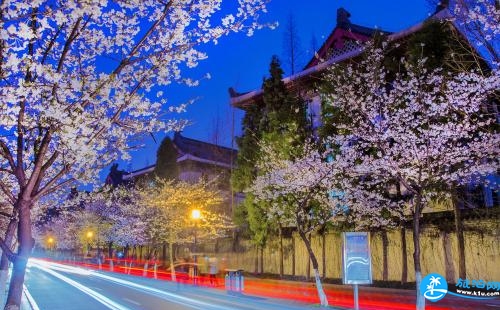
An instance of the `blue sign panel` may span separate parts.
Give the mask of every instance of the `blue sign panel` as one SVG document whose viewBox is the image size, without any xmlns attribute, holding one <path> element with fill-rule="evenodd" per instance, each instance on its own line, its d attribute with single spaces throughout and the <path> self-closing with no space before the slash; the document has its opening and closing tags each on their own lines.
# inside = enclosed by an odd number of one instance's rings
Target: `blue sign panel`
<svg viewBox="0 0 500 310">
<path fill-rule="evenodd" d="M 367 232 L 345 232 L 343 235 L 343 284 L 371 284 L 372 280 L 371 259 L 369 233 Z"/>
</svg>

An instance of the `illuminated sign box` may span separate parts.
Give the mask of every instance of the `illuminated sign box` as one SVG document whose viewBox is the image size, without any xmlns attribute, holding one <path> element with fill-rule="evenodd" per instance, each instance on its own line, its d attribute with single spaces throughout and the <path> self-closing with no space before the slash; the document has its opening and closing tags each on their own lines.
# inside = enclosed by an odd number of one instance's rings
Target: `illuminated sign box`
<svg viewBox="0 0 500 310">
<path fill-rule="evenodd" d="M 343 283 L 352 285 L 363 284 L 372 284 L 372 271 L 371 264 L 370 241 L 368 232 L 343 232 Z"/>
</svg>

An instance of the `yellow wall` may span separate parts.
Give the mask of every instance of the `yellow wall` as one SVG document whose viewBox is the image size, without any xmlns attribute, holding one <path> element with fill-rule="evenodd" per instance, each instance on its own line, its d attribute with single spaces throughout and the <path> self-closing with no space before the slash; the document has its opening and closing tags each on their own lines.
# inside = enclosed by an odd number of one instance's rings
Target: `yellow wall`
<svg viewBox="0 0 500 310">
<path fill-rule="evenodd" d="M 471 279 L 483 279 L 487 281 L 500 281 L 500 226 L 500 222 L 493 220 L 482 220 L 465 222 L 465 242 L 467 277 Z M 422 271 L 424 275 L 433 272 L 444 275 L 449 283 L 455 282 L 458 277 L 458 247 L 455 232 L 446 233 L 433 226 L 427 226 L 422 229 L 421 236 L 421 255 Z M 342 274 L 341 268 L 341 233 L 328 233 L 325 238 L 326 268 L 326 278 L 341 278 Z M 402 253 L 401 230 L 387 231 L 388 243 L 388 281 L 400 281 L 402 268 Z M 228 268 L 239 268 L 250 272 L 254 272 L 256 250 L 248 241 L 242 241 L 242 246 L 248 250 L 239 253 L 227 252 L 217 254 L 226 259 Z M 383 264 L 382 238 L 380 233 L 371 233 L 372 265 L 374 280 L 382 280 Z M 279 247 L 278 240 L 270 240 L 263 253 L 265 273 L 279 274 Z M 294 233 L 295 245 L 295 276 L 306 276 L 308 256 L 305 246 L 299 236 Z M 408 276 L 408 282 L 415 281 L 413 269 L 413 239 L 411 230 L 406 230 Z M 292 263 L 293 251 L 291 238 L 284 238 L 284 244 L 285 249 L 284 273 L 292 276 Z M 312 246 L 319 264 L 320 274 L 323 274 L 322 243 L 322 236 L 312 236 Z"/>
</svg>

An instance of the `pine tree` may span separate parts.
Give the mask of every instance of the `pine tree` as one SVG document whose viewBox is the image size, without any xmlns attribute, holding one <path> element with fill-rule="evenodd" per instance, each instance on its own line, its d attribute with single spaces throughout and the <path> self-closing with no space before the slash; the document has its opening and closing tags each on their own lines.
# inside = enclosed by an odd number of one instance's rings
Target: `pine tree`
<svg viewBox="0 0 500 310">
<path fill-rule="evenodd" d="M 305 139 L 310 128 L 307 123 L 306 110 L 306 102 L 299 97 L 294 97 L 287 89 L 283 80 L 283 71 L 278 58 L 273 56 L 270 65 L 270 76 L 262 82 L 263 100 L 247 109 L 243 122 L 243 136 L 237 140 L 239 149 L 237 167 L 233 173 L 232 182 L 233 188 L 237 191 L 243 191 L 251 186 L 257 176 L 263 172 L 256 169 L 258 161 L 262 160 L 262 153 L 259 146 L 262 141 L 280 151 L 280 154 L 287 158 L 294 157 L 297 153 Z M 268 206 L 263 202 L 256 203 L 252 195 L 248 194 L 240 208 L 245 208 L 245 212 L 237 212 L 247 216 L 246 220 L 254 242 L 257 247 L 264 247 L 270 230 L 281 225 L 278 223 L 269 223 L 266 213 Z M 242 219 L 235 220 L 241 223 Z"/>
<path fill-rule="evenodd" d="M 154 173 L 156 177 L 167 180 L 172 180 L 177 179 L 179 174 L 177 162 L 177 152 L 171 139 L 167 135 L 162 141 L 157 151 L 157 158 Z"/>
<path fill-rule="evenodd" d="M 307 108 L 306 103 L 301 97 L 289 92 L 283 80 L 283 71 L 281 67 L 279 59 L 273 55 L 271 62 L 269 71 L 271 76 L 263 81 L 263 87 L 264 116 L 261 121 L 259 129 L 262 133 L 265 140 L 280 147 L 284 156 L 293 156 L 297 147 L 303 143 L 309 132 L 310 127 L 308 124 L 306 114 Z"/>
</svg>

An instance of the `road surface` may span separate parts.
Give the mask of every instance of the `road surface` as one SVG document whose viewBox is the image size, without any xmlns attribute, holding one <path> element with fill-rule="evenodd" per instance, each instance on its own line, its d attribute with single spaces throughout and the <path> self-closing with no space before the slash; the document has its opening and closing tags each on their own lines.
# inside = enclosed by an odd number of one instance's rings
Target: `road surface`
<svg viewBox="0 0 500 310">
<path fill-rule="evenodd" d="M 230 294 L 224 291 L 179 284 L 175 283 L 114 273 L 102 272 L 40 260 L 31 259 L 27 271 L 25 284 L 33 303 L 33 309 L 48 310 L 98 310 L 102 309 L 129 310 L 139 309 L 144 310 L 161 310 L 165 309 L 174 310 L 194 309 L 207 310 L 215 309 L 220 310 L 229 310 L 240 309 L 244 310 L 265 309 L 274 310 L 293 309 L 312 309 L 318 307 L 297 302 L 237 294 Z"/>
</svg>

